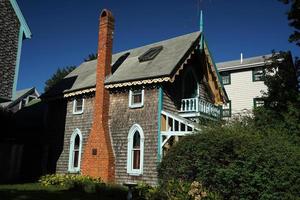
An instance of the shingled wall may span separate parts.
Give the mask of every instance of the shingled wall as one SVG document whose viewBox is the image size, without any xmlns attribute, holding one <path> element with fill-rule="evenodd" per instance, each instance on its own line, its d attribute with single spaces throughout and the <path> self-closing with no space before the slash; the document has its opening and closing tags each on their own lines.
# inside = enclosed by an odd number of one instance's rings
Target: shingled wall
<svg viewBox="0 0 300 200">
<path fill-rule="evenodd" d="M 115 179 L 117 183 L 134 182 L 136 183 L 142 181 L 152 185 L 157 184 L 157 133 L 158 126 L 157 122 L 158 110 L 158 89 L 154 88 L 155 89 L 145 89 L 144 94 L 144 106 L 141 108 L 132 109 L 128 107 L 129 95 L 129 90 L 117 93 L 112 93 L 110 96 L 110 117 L 109 124 L 115 157 Z M 127 172 L 127 139 L 130 128 L 135 124 L 139 124 L 143 130 L 145 138 L 144 145 L 144 163 L 143 174 L 140 176 L 130 176 Z"/>
<path fill-rule="evenodd" d="M 63 145 L 63 149 L 59 158 L 57 162 L 56 172 L 59 173 L 67 173 L 68 171 L 69 154 L 70 144 L 70 138 L 75 129 L 77 128 L 80 130 L 83 137 L 82 146 L 81 162 L 82 162 L 83 154 L 88 135 L 90 132 L 93 118 L 94 106 L 94 96 L 90 96 L 92 97 L 84 97 L 85 100 L 84 105 L 84 110 L 82 114 L 73 114 L 73 99 L 68 99 L 67 106 L 65 125 L 64 140 Z M 79 98 L 81 97 L 76 97 Z"/>
<path fill-rule="evenodd" d="M 15 74 L 15 69 L 17 56 L 18 46 L 18 39 L 20 24 L 12 6 L 9 0 L 0 0 L 0 97 L 12 98 L 13 87 Z"/>
</svg>

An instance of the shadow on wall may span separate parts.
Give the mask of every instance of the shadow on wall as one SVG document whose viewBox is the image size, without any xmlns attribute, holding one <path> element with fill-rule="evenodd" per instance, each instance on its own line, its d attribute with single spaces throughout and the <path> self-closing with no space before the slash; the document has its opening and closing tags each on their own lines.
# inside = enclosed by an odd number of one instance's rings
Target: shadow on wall
<svg viewBox="0 0 300 200">
<path fill-rule="evenodd" d="M 63 100 L 50 101 L 52 102 L 41 101 L 30 106 L 24 108 L 14 114 L 4 111 L 0 111 L 1 128 L 0 137 L 0 183 L 25 182 L 38 180 L 37 179 L 42 175 L 55 172 L 56 168 L 56 163 L 63 149 L 64 126 L 66 114 L 66 102 Z"/>
</svg>

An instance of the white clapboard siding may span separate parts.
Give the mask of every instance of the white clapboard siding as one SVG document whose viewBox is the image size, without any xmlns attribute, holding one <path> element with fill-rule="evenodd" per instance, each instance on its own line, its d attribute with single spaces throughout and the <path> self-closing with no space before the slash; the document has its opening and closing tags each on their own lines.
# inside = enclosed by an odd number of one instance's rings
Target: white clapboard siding
<svg viewBox="0 0 300 200">
<path fill-rule="evenodd" d="M 231 84 L 229 85 L 224 85 L 225 88 L 229 98 L 231 101 L 232 114 L 242 113 L 243 111 L 247 110 L 251 111 L 253 108 L 253 99 L 257 97 L 261 97 L 262 95 L 261 90 L 266 91 L 267 88 L 263 81 L 259 81 L 253 82 L 252 79 L 252 70 L 251 68 L 244 71 L 231 71 Z"/>
</svg>

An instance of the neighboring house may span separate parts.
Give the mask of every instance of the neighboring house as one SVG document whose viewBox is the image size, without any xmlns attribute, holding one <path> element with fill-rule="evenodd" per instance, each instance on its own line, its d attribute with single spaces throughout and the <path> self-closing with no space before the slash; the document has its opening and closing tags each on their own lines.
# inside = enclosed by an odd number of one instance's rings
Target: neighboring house
<svg viewBox="0 0 300 200">
<path fill-rule="evenodd" d="M 17 4 L 16 0 L 0 0 L 0 103 L 3 102 L 10 101 L 15 95 L 17 84 L 22 44 L 23 39 L 31 38 L 31 33 L 29 28 Z"/>
<path fill-rule="evenodd" d="M 31 87 L 33 88 L 29 88 L 17 91 L 15 96 L 11 101 L 3 103 L 0 104 L 0 106 L 13 112 L 16 112 L 24 107 L 29 104 L 33 100 L 38 98 L 39 96 L 39 94 L 35 87 Z"/>
<path fill-rule="evenodd" d="M 266 55 L 254 57 L 243 59 L 242 54 L 240 60 L 236 60 L 218 63 L 216 64 L 220 73 L 222 77 L 222 81 L 229 98 L 229 103 L 223 105 L 223 112 L 222 114 L 224 118 L 228 118 L 241 115 L 250 114 L 253 108 L 264 105 L 262 98 L 262 91 L 267 91 L 267 87 L 264 83 L 264 67 L 266 63 L 266 59 L 271 57 L 271 55 Z"/>
<path fill-rule="evenodd" d="M 219 120 L 221 116 L 221 108 L 227 97 L 208 48 L 201 32 L 196 32 L 133 49 L 112 55 L 114 20 L 112 14 L 105 9 L 100 16 L 99 40 L 98 45 L 98 60 L 89 61 L 83 63 L 40 98 L 48 102 L 47 119 L 49 123 L 47 131 L 49 136 L 59 135 L 58 141 L 52 142 L 52 158 L 57 158 L 56 173 L 80 173 L 100 178 L 105 181 L 115 181 L 119 183 L 135 183 L 142 181 L 153 185 L 157 183 L 157 164 L 172 145 L 184 135 L 193 133 L 199 127 L 196 121 L 200 118 L 208 120 Z"/>
</svg>

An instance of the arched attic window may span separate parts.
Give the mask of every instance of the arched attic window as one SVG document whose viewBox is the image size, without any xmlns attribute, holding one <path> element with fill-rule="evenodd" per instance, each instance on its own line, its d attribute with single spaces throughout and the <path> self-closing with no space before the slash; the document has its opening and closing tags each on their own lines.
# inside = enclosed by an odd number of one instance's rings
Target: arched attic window
<svg viewBox="0 0 300 200">
<path fill-rule="evenodd" d="M 74 173 L 76 173 L 80 171 L 81 154 L 82 146 L 82 135 L 79 129 L 75 129 L 70 138 L 70 143 L 69 160 L 68 171 Z"/>
<path fill-rule="evenodd" d="M 144 136 L 142 128 L 137 124 L 134 124 L 131 128 L 128 135 L 127 157 L 127 173 L 131 175 L 135 175 L 137 176 L 142 174 L 143 173 L 143 169 L 144 149 Z"/>
<path fill-rule="evenodd" d="M 199 93 L 199 88 L 198 83 L 196 77 L 196 76 L 193 69 L 188 69 L 188 72 L 187 70 L 185 74 L 184 72 L 183 81 L 183 89 L 182 87 L 183 94 L 183 98 L 185 99 L 189 98 L 193 98 L 198 97 Z"/>
</svg>

